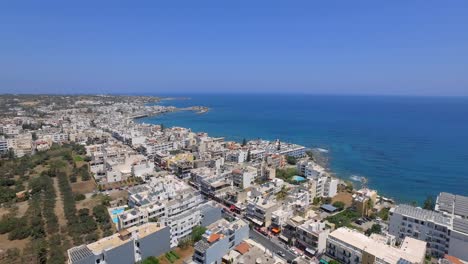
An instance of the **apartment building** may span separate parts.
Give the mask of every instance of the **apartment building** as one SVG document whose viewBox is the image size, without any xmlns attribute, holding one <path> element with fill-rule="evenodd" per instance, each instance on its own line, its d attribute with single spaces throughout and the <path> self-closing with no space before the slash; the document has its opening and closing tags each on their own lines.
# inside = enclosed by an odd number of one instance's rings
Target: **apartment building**
<svg viewBox="0 0 468 264">
<path fill-rule="evenodd" d="M 171 249 L 170 240 L 170 231 L 169 227 L 154 223 L 148 223 L 140 226 L 122 230 L 118 233 L 101 239 L 92 243 L 71 248 L 67 251 L 69 264 L 126 264 L 139 262 L 150 256 L 158 256 L 163 254 Z"/>
<path fill-rule="evenodd" d="M 274 200 L 268 198 L 257 197 L 248 202 L 246 214 L 249 220 L 250 220 L 255 224 L 259 226 L 269 227 L 271 225 L 272 213 L 279 208 L 279 204 Z"/>
<path fill-rule="evenodd" d="M 5 154 L 7 153 L 9 149 L 8 148 L 8 143 L 4 136 L 1 136 L 0 139 L 0 154 Z"/>
<path fill-rule="evenodd" d="M 311 200 L 316 197 L 334 197 L 337 193 L 337 189 L 339 181 L 340 180 L 330 177 L 319 177 L 315 178 L 310 178 L 308 181 L 308 189 Z"/>
<path fill-rule="evenodd" d="M 325 223 L 318 221 L 320 220 L 311 219 L 298 226 L 296 230 L 296 245 L 300 248 L 304 249 L 307 254 L 314 255 L 317 253 L 323 253 L 326 248 L 326 241 L 330 231 L 331 230 L 326 227 Z"/>
<path fill-rule="evenodd" d="M 309 178 L 313 179 L 318 177 L 322 174 L 321 173 L 320 169 L 323 169 L 312 161 L 306 160 L 302 160 L 298 162 L 297 161 L 296 167 L 298 171 L 299 174 L 307 178 Z"/>
<path fill-rule="evenodd" d="M 436 203 L 435 210 L 440 212 L 452 218 L 452 227 L 450 233 L 449 249 L 448 254 L 460 258 L 468 262 L 468 254 L 467 250 L 468 246 L 468 197 L 466 196 L 457 195 L 441 192 L 437 198 Z"/>
<path fill-rule="evenodd" d="M 210 225 L 200 241 L 195 244 L 195 251 L 192 258 L 195 263 L 204 264 L 222 263 L 223 256 L 227 254 L 245 240 L 249 238 L 249 227 L 247 223 L 242 220 L 238 219 L 232 222 L 228 222 L 226 219 L 222 219 Z"/>
<path fill-rule="evenodd" d="M 463 260 L 468 261 L 468 230 L 468 220 L 456 215 L 433 211 L 426 210 L 408 205 L 400 205 L 395 208 L 392 208 L 390 212 L 390 218 L 389 233 L 401 240 L 406 237 L 412 237 L 427 242 L 428 252 L 435 257 L 442 257 L 447 254 L 457 257 Z"/>
<path fill-rule="evenodd" d="M 216 197 L 223 196 L 228 189 L 232 186 L 232 171 L 222 171 L 212 168 L 202 167 L 191 170 L 191 181 L 193 185 L 197 186 L 200 191 L 204 194 L 211 197 Z"/>
<path fill-rule="evenodd" d="M 233 151 L 228 151 L 226 154 L 226 161 L 236 163 L 242 163 L 248 160 L 247 159 L 248 152 L 244 150 L 231 150 Z"/>
<path fill-rule="evenodd" d="M 200 193 L 192 188 L 182 181 L 172 176 L 168 176 L 164 178 L 152 178 L 150 183 L 141 186 L 137 186 L 129 189 L 128 205 L 133 208 L 118 215 L 118 229 L 122 229 L 150 222 L 158 222 L 170 227 L 171 233 L 171 246 L 175 246 L 183 239 L 190 235 L 194 226 L 199 225 L 202 221 L 203 216 L 200 207 L 203 201 Z"/>
<path fill-rule="evenodd" d="M 240 169 L 235 169 L 232 171 L 232 175 L 233 185 L 241 189 L 245 189 L 250 187 L 253 185 L 257 175 L 257 171 L 255 167 L 248 166 L 248 167 Z"/>
<path fill-rule="evenodd" d="M 343 227 L 332 232 L 328 235 L 326 249 L 326 254 L 342 263 L 351 264 L 356 264 L 360 263 L 367 264 L 392 264 L 415 263 L 424 263 L 426 248 L 426 242 L 408 237 L 404 239 L 399 247 L 388 245 L 380 240 L 369 237 L 355 230 Z"/>
</svg>

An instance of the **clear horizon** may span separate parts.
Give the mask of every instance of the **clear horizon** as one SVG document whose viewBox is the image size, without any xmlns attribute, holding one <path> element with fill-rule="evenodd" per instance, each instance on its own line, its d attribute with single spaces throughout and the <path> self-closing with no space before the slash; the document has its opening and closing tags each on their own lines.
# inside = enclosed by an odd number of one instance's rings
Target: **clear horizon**
<svg viewBox="0 0 468 264">
<path fill-rule="evenodd" d="M 313 2 L 301 1 L 296 2 L 264 1 L 232 3 L 212 1 L 202 2 L 156 3 L 152 1 L 115 3 L 111 1 L 82 1 L 75 3 L 56 1 L 10 1 L 0 3 L 0 58 L 0 93 L 62 94 L 147 94 L 252 93 L 338 95 L 434 96 L 468 96 L 468 15 L 468 2 L 408 1 Z"/>
</svg>

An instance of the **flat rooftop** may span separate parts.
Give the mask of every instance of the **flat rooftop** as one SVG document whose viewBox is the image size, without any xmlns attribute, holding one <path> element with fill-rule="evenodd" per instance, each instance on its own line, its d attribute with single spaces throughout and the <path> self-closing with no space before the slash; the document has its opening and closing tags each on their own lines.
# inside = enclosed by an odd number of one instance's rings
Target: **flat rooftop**
<svg viewBox="0 0 468 264">
<path fill-rule="evenodd" d="M 441 213 L 428 210 L 403 204 L 398 206 L 394 209 L 394 213 L 396 213 L 413 218 L 427 221 L 431 221 L 439 224 L 449 226 L 451 223 L 450 218 L 445 216 Z"/>
<path fill-rule="evenodd" d="M 436 210 L 439 211 L 446 212 L 450 214 L 461 216 L 467 218 L 468 218 L 468 196 L 456 195 L 449 193 L 443 192 L 442 191 L 437 198 Z"/>
<path fill-rule="evenodd" d="M 340 241 L 357 248 L 389 263 L 399 263 L 400 258 L 406 260 L 412 263 L 419 263 L 424 259 L 426 251 L 426 242 L 408 237 L 406 237 L 400 247 L 394 247 L 373 239 L 357 231 L 347 228 L 340 228 L 330 233 L 329 238 L 331 238 Z"/>
<path fill-rule="evenodd" d="M 165 227 L 157 223 L 147 223 L 140 226 L 135 226 L 122 231 L 105 238 L 103 238 L 86 246 L 95 254 L 100 254 L 104 250 L 106 250 L 120 246 L 130 241 L 132 237 L 132 234 L 136 234 L 139 238 L 143 238 L 160 230 Z"/>
</svg>

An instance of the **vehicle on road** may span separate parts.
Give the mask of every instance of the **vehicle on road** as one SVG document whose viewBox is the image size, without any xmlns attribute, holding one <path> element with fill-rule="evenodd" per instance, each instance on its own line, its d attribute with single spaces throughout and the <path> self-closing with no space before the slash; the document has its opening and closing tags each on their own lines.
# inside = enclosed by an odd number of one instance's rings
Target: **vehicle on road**
<svg viewBox="0 0 468 264">
<path fill-rule="evenodd" d="M 278 255 L 284 258 L 285 257 L 285 253 L 284 253 L 281 251 L 277 251 L 277 255 Z"/>
</svg>

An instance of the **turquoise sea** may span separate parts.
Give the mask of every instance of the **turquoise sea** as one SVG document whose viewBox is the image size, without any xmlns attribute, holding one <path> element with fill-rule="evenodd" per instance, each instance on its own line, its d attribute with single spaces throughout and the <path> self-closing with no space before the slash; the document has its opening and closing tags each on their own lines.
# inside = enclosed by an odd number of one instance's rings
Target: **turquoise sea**
<svg viewBox="0 0 468 264">
<path fill-rule="evenodd" d="M 201 105 L 211 107 L 210 111 L 204 114 L 198 114 L 191 112 L 179 112 L 141 119 L 138 122 L 188 127 L 195 131 L 204 131 L 213 136 L 224 136 L 228 139 L 240 141 L 244 138 L 251 139 L 259 138 L 289 141 L 309 147 L 319 147 L 329 150 L 330 167 L 341 178 L 350 180 L 354 176 L 363 176 L 368 179 L 370 187 L 401 202 L 422 201 L 429 195 L 436 195 L 442 191 L 468 195 L 468 97 L 407 97 L 385 96 L 344 96 L 229 94 L 220 95 L 204 94 L 202 95 L 188 95 L 191 100 L 173 100 L 163 101 L 162 105 L 186 106 Z"/>
</svg>

